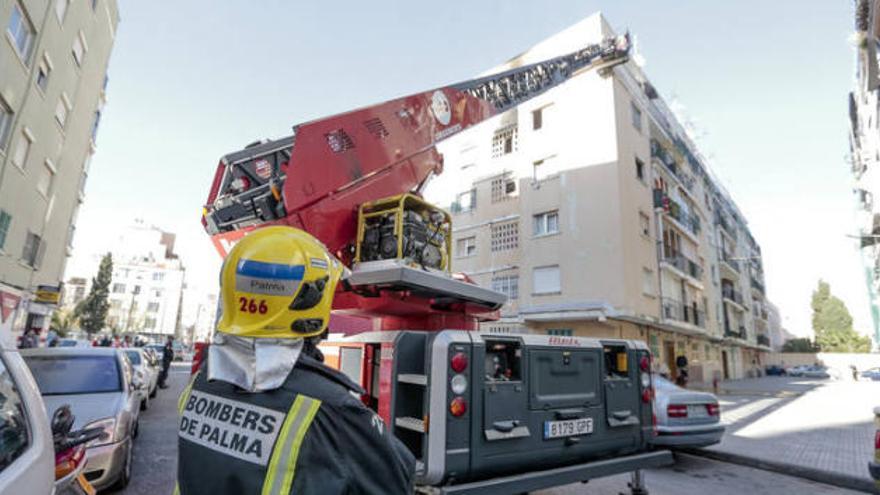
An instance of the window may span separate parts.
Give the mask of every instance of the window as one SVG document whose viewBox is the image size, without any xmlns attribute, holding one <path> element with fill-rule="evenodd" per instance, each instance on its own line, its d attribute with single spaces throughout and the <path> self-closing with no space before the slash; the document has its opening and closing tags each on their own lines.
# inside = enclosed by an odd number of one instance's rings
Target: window
<svg viewBox="0 0 880 495">
<path fill-rule="evenodd" d="M 497 381 L 517 381 L 521 380 L 521 369 L 522 351 L 520 341 L 490 340 L 485 341 L 485 355 L 484 368 L 486 381 L 492 382 Z"/>
<path fill-rule="evenodd" d="M 604 345 L 604 351 L 605 373 L 607 379 L 623 378 L 624 379 L 628 378 L 628 368 L 627 349 L 625 345 Z"/>
<path fill-rule="evenodd" d="M 54 180 L 55 170 L 54 166 L 50 160 L 46 160 L 38 178 L 37 189 L 42 195 L 48 197 Z"/>
<path fill-rule="evenodd" d="M 541 130 L 543 123 L 543 107 L 533 111 L 532 114 L 533 130 Z"/>
<path fill-rule="evenodd" d="M 640 132 L 642 131 L 642 112 L 634 102 L 631 102 L 631 114 L 632 124 L 634 128 Z"/>
<path fill-rule="evenodd" d="M 534 236 L 539 236 L 553 234 L 559 232 L 559 218 L 558 211 L 551 211 L 533 215 L 533 232 Z"/>
<path fill-rule="evenodd" d="M 141 290 L 141 286 L 139 285 L 134 285 L 133 287 L 132 294 L 135 295 L 136 295 L 140 294 Z"/>
<path fill-rule="evenodd" d="M 155 281 L 161 281 L 164 279 L 164 275 L 166 275 L 162 272 L 154 272 L 152 275 L 152 280 Z"/>
<path fill-rule="evenodd" d="M 150 317 L 146 317 L 144 320 L 144 329 L 149 330 L 153 330 L 156 328 L 156 324 L 157 322 L 155 318 Z"/>
<path fill-rule="evenodd" d="M 639 222 L 641 234 L 645 236 L 650 237 L 650 217 L 646 214 L 640 211 L 639 214 Z"/>
<path fill-rule="evenodd" d="M 546 331 L 547 335 L 554 336 L 573 336 L 573 330 L 571 329 L 547 329 Z"/>
<path fill-rule="evenodd" d="M 17 51 L 22 60 L 26 63 L 29 61 L 30 53 L 33 43 L 35 31 L 30 21 L 19 4 L 13 4 L 12 14 L 7 29 L 8 33 L 12 38 Z"/>
<path fill-rule="evenodd" d="M 518 248 L 518 221 L 512 221 L 499 224 L 493 224 L 491 227 L 491 251 L 495 252 L 509 250 Z"/>
<path fill-rule="evenodd" d="M 59 22 L 63 24 L 70 1 L 71 0 L 56 0 L 55 5 L 55 10 L 56 16 Z"/>
<path fill-rule="evenodd" d="M 533 294 L 546 294 L 561 293 L 560 269 L 558 265 L 552 265 L 554 266 L 537 267 L 533 269 Z"/>
<path fill-rule="evenodd" d="M 156 298 L 161 298 L 163 294 L 163 291 L 160 289 L 153 289 L 152 296 Z"/>
<path fill-rule="evenodd" d="M 474 235 L 470 237 L 462 238 L 457 240 L 456 245 L 456 257 L 465 257 L 472 256 L 476 254 L 476 239 Z"/>
<path fill-rule="evenodd" d="M 126 289 L 126 285 L 121 283 L 115 283 L 113 286 L 112 292 L 115 293 L 124 293 Z"/>
<path fill-rule="evenodd" d="M 644 295 L 653 296 L 654 294 L 654 272 L 647 268 L 643 268 L 643 286 L 642 290 Z"/>
<path fill-rule="evenodd" d="M 506 276 L 493 277 L 492 281 L 492 290 L 498 292 L 505 294 L 509 300 L 514 300 L 518 299 L 518 275 L 510 275 Z"/>
<path fill-rule="evenodd" d="M 33 268 L 38 268 L 44 251 L 44 244 L 39 236 L 31 232 L 28 232 L 22 252 L 22 260 L 29 266 Z"/>
<path fill-rule="evenodd" d="M 452 206 L 453 213 L 465 212 L 473 210 L 476 206 L 476 189 L 471 189 L 471 190 L 458 194 L 455 202 Z"/>
<path fill-rule="evenodd" d="M 6 238 L 8 234 L 11 222 L 11 216 L 5 211 L 0 209 L 0 251 L 4 248 Z"/>
<path fill-rule="evenodd" d="M 45 93 L 48 83 L 50 74 L 51 74 L 52 67 L 46 55 L 45 54 L 38 66 L 38 72 L 35 84 L 41 91 Z"/>
<path fill-rule="evenodd" d="M 123 383 L 116 356 L 81 354 L 83 355 L 38 355 L 24 357 L 42 395 L 95 394 L 121 391 Z"/>
<path fill-rule="evenodd" d="M 512 196 L 516 191 L 516 182 L 505 174 L 499 177 L 492 179 L 491 184 L 491 199 L 492 203 L 500 202 Z"/>
<path fill-rule="evenodd" d="M 500 130 L 496 131 L 493 137 L 492 152 L 492 157 L 495 158 L 509 154 L 517 150 L 517 126 L 513 125 Z"/>
<path fill-rule="evenodd" d="M 62 93 L 56 106 L 55 114 L 55 118 L 59 125 L 63 128 L 65 127 L 69 112 L 71 110 L 72 106 L 66 94 Z"/>
<path fill-rule="evenodd" d="M 72 54 L 77 66 L 82 67 L 83 59 L 87 50 L 87 45 L 85 41 L 85 37 L 84 32 L 80 31 L 74 41 L 72 48 Z"/>
<path fill-rule="evenodd" d="M 157 302 L 149 302 L 147 306 L 146 311 L 152 313 L 158 312 L 159 308 L 159 303 Z"/>
<path fill-rule="evenodd" d="M 13 152 L 12 163 L 21 169 L 24 169 L 26 165 L 33 138 L 29 130 L 24 129 L 17 139 Z"/>
<path fill-rule="evenodd" d="M 0 449 L 0 471 L 6 468 L 26 451 L 30 442 L 30 436 L 28 420 L 18 388 L 4 362 L 0 359 L 0 404 L 2 404 L 2 414 L 0 414 L 0 429 L 3 433 L 4 440 Z"/>
<path fill-rule="evenodd" d="M 13 113 L 10 109 L 0 97 L 0 150 L 6 150 L 8 140 L 12 125 Z"/>
<path fill-rule="evenodd" d="M 645 174 L 645 165 L 643 161 L 638 158 L 635 158 L 636 173 L 637 179 L 644 183 L 646 181 Z"/>
</svg>

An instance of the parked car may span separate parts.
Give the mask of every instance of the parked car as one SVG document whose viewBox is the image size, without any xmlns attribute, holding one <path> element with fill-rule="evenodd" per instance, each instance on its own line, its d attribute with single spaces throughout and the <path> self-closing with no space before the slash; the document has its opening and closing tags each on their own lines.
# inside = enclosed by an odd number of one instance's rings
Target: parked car
<svg viewBox="0 0 880 495">
<path fill-rule="evenodd" d="M 53 492 L 55 456 L 52 434 L 45 407 L 38 388 L 28 368 L 14 344 L 0 339 L 0 430 L 2 437 L 0 444 L 0 493 L 7 494 L 19 493 L 48 494 Z"/>
<path fill-rule="evenodd" d="M 786 369 L 776 365 L 766 366 L 765 372 L 767 376 L 786 376 Z"/>
<path fill-rule="evenodd" d="M 712 445 L 720 442 L 725 429 L 720 423 L 720 408 L 717 398 L 712 393 L 694 391 L 681 388 L 663 377 L 654 375 L 654 411 L 657 422 L 657 435 L 651 442 L 655 445 L 674 447 L 702 447 Z"/>
<path fill-rule="evenodd" d="M 868 462 L 868 469 L 871 477 L 875 480 L 875 484 L 880 488 L 880 461 L 880 436 L 880 407 L 876 407 L 873 409 L 874 415 L 875 432 L 874 441 L 874 458 Z"/>
<path fill-rule="evenodd" d="M 141 410 L 147 410 L 149 407 L 149 402 L 151 398 L 155 397 L 158 389 L 158 370 L 151 365 L 145 351 L 137 348 L 123 349 L 127 357 L 133 368 L 135 375 L 139 377 L 144 386 L 140 389 L 141 395 Z"/>
<path fill-rule="evenodd" d="M 831 378 L 831 374 L 829 373 L 827 368 L 820 366 L 811 366 L 806 368 L 803 372 L 803 376 L 807 378 L 819 378 L 824 379 Z"/>
<path fill-rule="evenodd" d="M 873 381 L 880 381 L 880 367 L 875 367 L 861 372 L 861 377 L 869 379 Z"/>
<path fill-rule="evenodd" d="M 134 373 L 122 348 L 58 348 L 28 349 L 20 351 L 35 379 L 47 408 L 53 410 L 68 403 L 76 419 L 73 428 L 78 429 L 99 427 L 104 429 L 104 435 L 88 444 L 85 477 L 98 490 L 111 486 L 122 489 L 130 482 L 133 440 L 138 431 L 138 417 L 141 397 L 140 388 L 145 386 Z"/>
<path fill-rule="evenodd" d="M 59 340 L 58 347 L 91 347 L 91 343 L 89 341 L 70 338 L 63 338 Z"/>
<path fill-rule="evenodd" d="M 785 369 L 787 376 L 799 377 L 803 376 L 804 372 L 812 366 L 806 365 L 800 365 L 792 367 Z"/>
</svg>

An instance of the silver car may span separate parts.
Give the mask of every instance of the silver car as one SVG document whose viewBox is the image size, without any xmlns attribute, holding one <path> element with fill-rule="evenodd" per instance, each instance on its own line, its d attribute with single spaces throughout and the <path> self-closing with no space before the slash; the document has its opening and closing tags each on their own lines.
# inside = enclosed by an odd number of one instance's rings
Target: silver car
<svg viewBox="0 0 880 495">
<path fill-rule="evenodd" d="M 85 476 L 97 490 L 112 486 L 123 489 L 130 481 L 131 471 L 133 438 L 137 435 L 142 383 L 135 376 L 123 349 L 109 348 L 54 348 L 28 349 L 20 351 L 38 385 L 47 409 L 52 411 L 65 404 L 69 404 L 75 417 L 74 429 L 99 427 L 104 429 L 104 436 L 88 444 Z"/>
<path fill-rule="evenodd" d="M 715 444 L 720 442 L 725 429 L 720 423 L 720 408 L 717 398 L 711 393 L 693 391 L 681 388 L 663 377 L 655 376 L 654 381 L 655 396 L 654 401 L 654 411 L 657 423 L 657 435 L 651 442 L 656 445 L 686 447 L 703 447 Z"/>
<path fill-rule="evenodd" d="M 126 348 L 124 351 L 133 368 L 135 376 L 145 385 L 140 389 L 141 401 L 141 411 L 149 409 L 150 399 L 155 397 L 158 387 L 158 369 L 151 365 L 152 360 L 147 355 L 144 350 L 137 348 Z"/>
</svg>

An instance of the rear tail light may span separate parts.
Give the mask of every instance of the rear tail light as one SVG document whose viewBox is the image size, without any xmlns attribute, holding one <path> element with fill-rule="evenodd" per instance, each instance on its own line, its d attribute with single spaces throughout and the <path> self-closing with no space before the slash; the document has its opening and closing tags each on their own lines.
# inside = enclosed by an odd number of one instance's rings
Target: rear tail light
<svg viewBox="0 0 880 495">
<path fill-rule="evenodd" d="M 647 403 L 651 402 L 652 398 L 652 388 L 647 388 L 642 391 L 642 401 L 643 403 Z"/>
<path fill-rule="evenodd" d="M 56 454 L 55 459 L 55 479 L 58 480 L 73 472 L 79 467 L 80 463 L 84 461 L 86 450 L 83 444 Z"/>
<path fill-rule="evenodd" d="M 639 363 L 639 367 L 642 372 L 646 372 L 649 370 L 650 366 L 650 360 L 648 356 L 644 355 L 640 358 Z"/>
<path fill-rule="evenodd" d="M 467 404 L 464 398 L 460 397 L 456 397 L 451 401 L 450 406 L 450 412 L 453 416 L 458 417 L 464 415 L 467 411 Z"/>
<path fill-rule="evenodd" d="M 875 433 L 875 449 L 880 450 L 880 430 L 877 430 Z"/>
<path fill-rule="evenodd" d="M 464 394 L 467 388 L 468 383 L 465 375 L 461 374 L 457 374 L 451 379 L 450 384 L 452 392 L 458 395 Z"/>
<path fill-rule="evenodd" d="M 688 416 L 687 405 L 682 405 L 671 404 L 667 406 L 667 413 L 668 417 L 673 418 L 685 418 Z"/>
<path fill-rule="evenodd" d="M 706 405 L 706 407 L 707 411 L 710 416 L 719 416 L 720 414 L 720 408 L 719 404 L 715 403 L 710 403 Z"/>
<path fill-rule="evenodd" d="M 466 354 L 462 352 L 459 352 L 452 356 L 450 361 L 450 365 L 453 371 L 457 373 L 461 373 L 467 368 L 468 364 L 468 358 Z"/>
</svg>

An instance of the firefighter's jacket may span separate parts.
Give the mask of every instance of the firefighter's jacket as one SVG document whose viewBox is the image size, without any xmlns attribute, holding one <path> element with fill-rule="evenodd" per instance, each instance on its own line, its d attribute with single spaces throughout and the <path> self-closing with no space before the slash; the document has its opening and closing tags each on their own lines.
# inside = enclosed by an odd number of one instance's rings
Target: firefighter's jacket
<svg viewBox="0 0 880 495">
<path fill-rule="evenodd" d="M 183 495 L 272 495 L 397 494 L 412 493 L 414 458 L 378 416 L 354 395 L 363 391 L 344 375 L 303 354 L 281 388 L 265 392 L 247 393 L 229 383 L 216 380 L 209 383 L 203 370 L 196 374 L 179 399 L 180 421 L 178 425 L 178 483 L 174 492 Z"/>
</svg>

